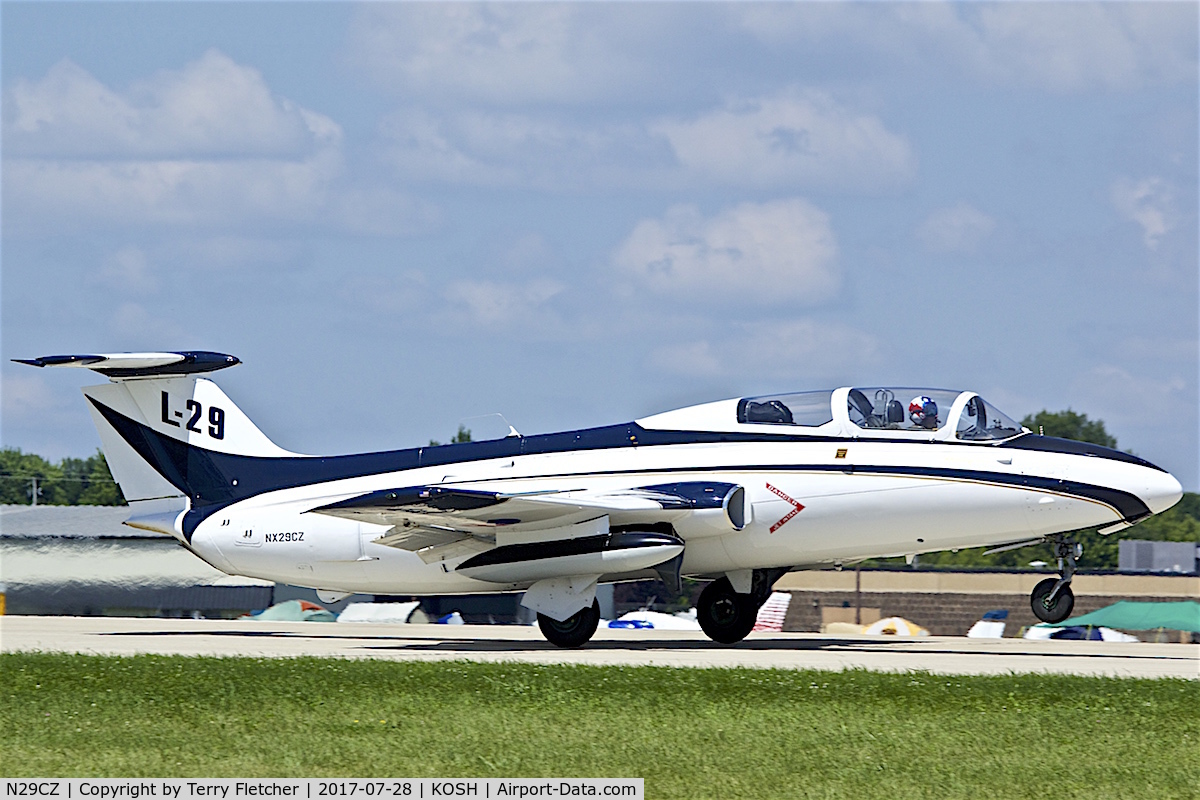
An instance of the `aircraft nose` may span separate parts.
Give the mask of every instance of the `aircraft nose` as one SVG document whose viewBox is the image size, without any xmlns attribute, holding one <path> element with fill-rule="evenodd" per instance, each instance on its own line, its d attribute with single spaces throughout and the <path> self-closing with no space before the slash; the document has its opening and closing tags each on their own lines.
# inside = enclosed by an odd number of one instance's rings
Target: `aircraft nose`
<svg viewBox="0 0 1200 800">
<path fill-rule="evenodd" d="M 1183 491 L 1180 483 L 1171 473 L 1155 471 L 1153 475 L 1148 478 L 1146 488 L 1141 497 L 1152 513 L 1157 514 L 1167 510 L 1180 501 Z"/>
</svg>

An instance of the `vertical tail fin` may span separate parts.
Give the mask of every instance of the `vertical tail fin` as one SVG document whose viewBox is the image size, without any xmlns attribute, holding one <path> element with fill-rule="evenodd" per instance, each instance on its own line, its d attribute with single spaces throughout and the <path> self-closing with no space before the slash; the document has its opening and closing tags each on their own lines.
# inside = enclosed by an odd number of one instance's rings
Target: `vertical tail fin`
<svg viewBox="0 0 1200 800">
<path fill-rule="evenodd" d="M 192 493 L 187 483 L 189 470 L 180 468 L 180 453 L 191 447 L 233 455 L 256 457 L 284 457 L 298 455 L 278 447 L 265 436 L 216 384 L 205 378 L 183 376 L 179 377 L 125 380 L 83 388 L 109 464 L 127 499 L 136 500 Z M 184 447 L 172 448 L 160 438 L 141 435 L 139 427 L 127 425 L 130 420 Z"/>
<path fill-rule="evenodd" d="M 241 363 L 235 357 L 205 352 L 182 352 L 71 356 L 52 356 L 20 361 L 34 366 L 85 367 L 109 376 L 111 383 L 83 388 L 111 471 L 131 505 L 150 500 L 165 508 L 184 508 L 183 497 L 196 495 L 190 483 L 195 475 L 190 454 L 193 448 L 236 456 L 259 457 L 282 457 L 297 456 L 273 444 L 213 381 L 196 375 Z"/>
</svg>

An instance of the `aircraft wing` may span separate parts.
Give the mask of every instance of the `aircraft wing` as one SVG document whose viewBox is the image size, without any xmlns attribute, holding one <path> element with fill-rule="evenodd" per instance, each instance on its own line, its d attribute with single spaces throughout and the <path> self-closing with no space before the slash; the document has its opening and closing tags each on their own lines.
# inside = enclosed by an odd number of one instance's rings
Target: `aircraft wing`
<svg viewBox="0 0 1200 800">
<path fill-rule="evenodd" d="M 556 529 L 605 515 L 616 516 L 631 512 L 679 511 L 725 508 L 735 529 L 741 527 L 743 489 L 735 484 L 698 481 L 625 488 L 613 491 L 554 491 L 530 493 L 508 493 L 439 486 L 417 486 L 375 491 L 310 510 L 319 513 L 364 522 L 392 526 L 392 530 L 375 542 L 416 552 L 453 544 L 465 545 L 469 550 L 483 549 L 496 542 L 497 531 L 530 532 L 545 531 L 547 540 L 557 538 Z"/>
</svg>

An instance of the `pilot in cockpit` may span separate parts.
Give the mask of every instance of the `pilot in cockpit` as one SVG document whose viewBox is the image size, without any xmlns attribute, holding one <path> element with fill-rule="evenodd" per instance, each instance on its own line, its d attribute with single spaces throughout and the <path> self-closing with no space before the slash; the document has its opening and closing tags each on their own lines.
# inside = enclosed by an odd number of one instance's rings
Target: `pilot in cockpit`
<svg viewBox="0 0 1200 800">
<path fill-rule="evenodd" d="M 930 397 L 922 395 L 913 398 L 909 403 L 908 410 L 910 420 L 918 427 L 931 430 L 938 429 L 938 410 L 937 405 Z"/>
</svg>

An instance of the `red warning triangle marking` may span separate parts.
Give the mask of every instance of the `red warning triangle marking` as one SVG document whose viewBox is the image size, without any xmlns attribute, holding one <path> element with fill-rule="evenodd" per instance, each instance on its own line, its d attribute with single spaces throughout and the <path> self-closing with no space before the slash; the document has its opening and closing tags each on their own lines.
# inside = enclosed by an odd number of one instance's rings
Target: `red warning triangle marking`
<svg viewBox="0 0 1200 800">
<path fill-rule="evenodd" d="M 767 483 L 766 488 L 793 506 L 793 509 L 768 529 L 772 535 L 775 532 L 799 513 L 805 506 L 771 484 Z"/>
</svg>

